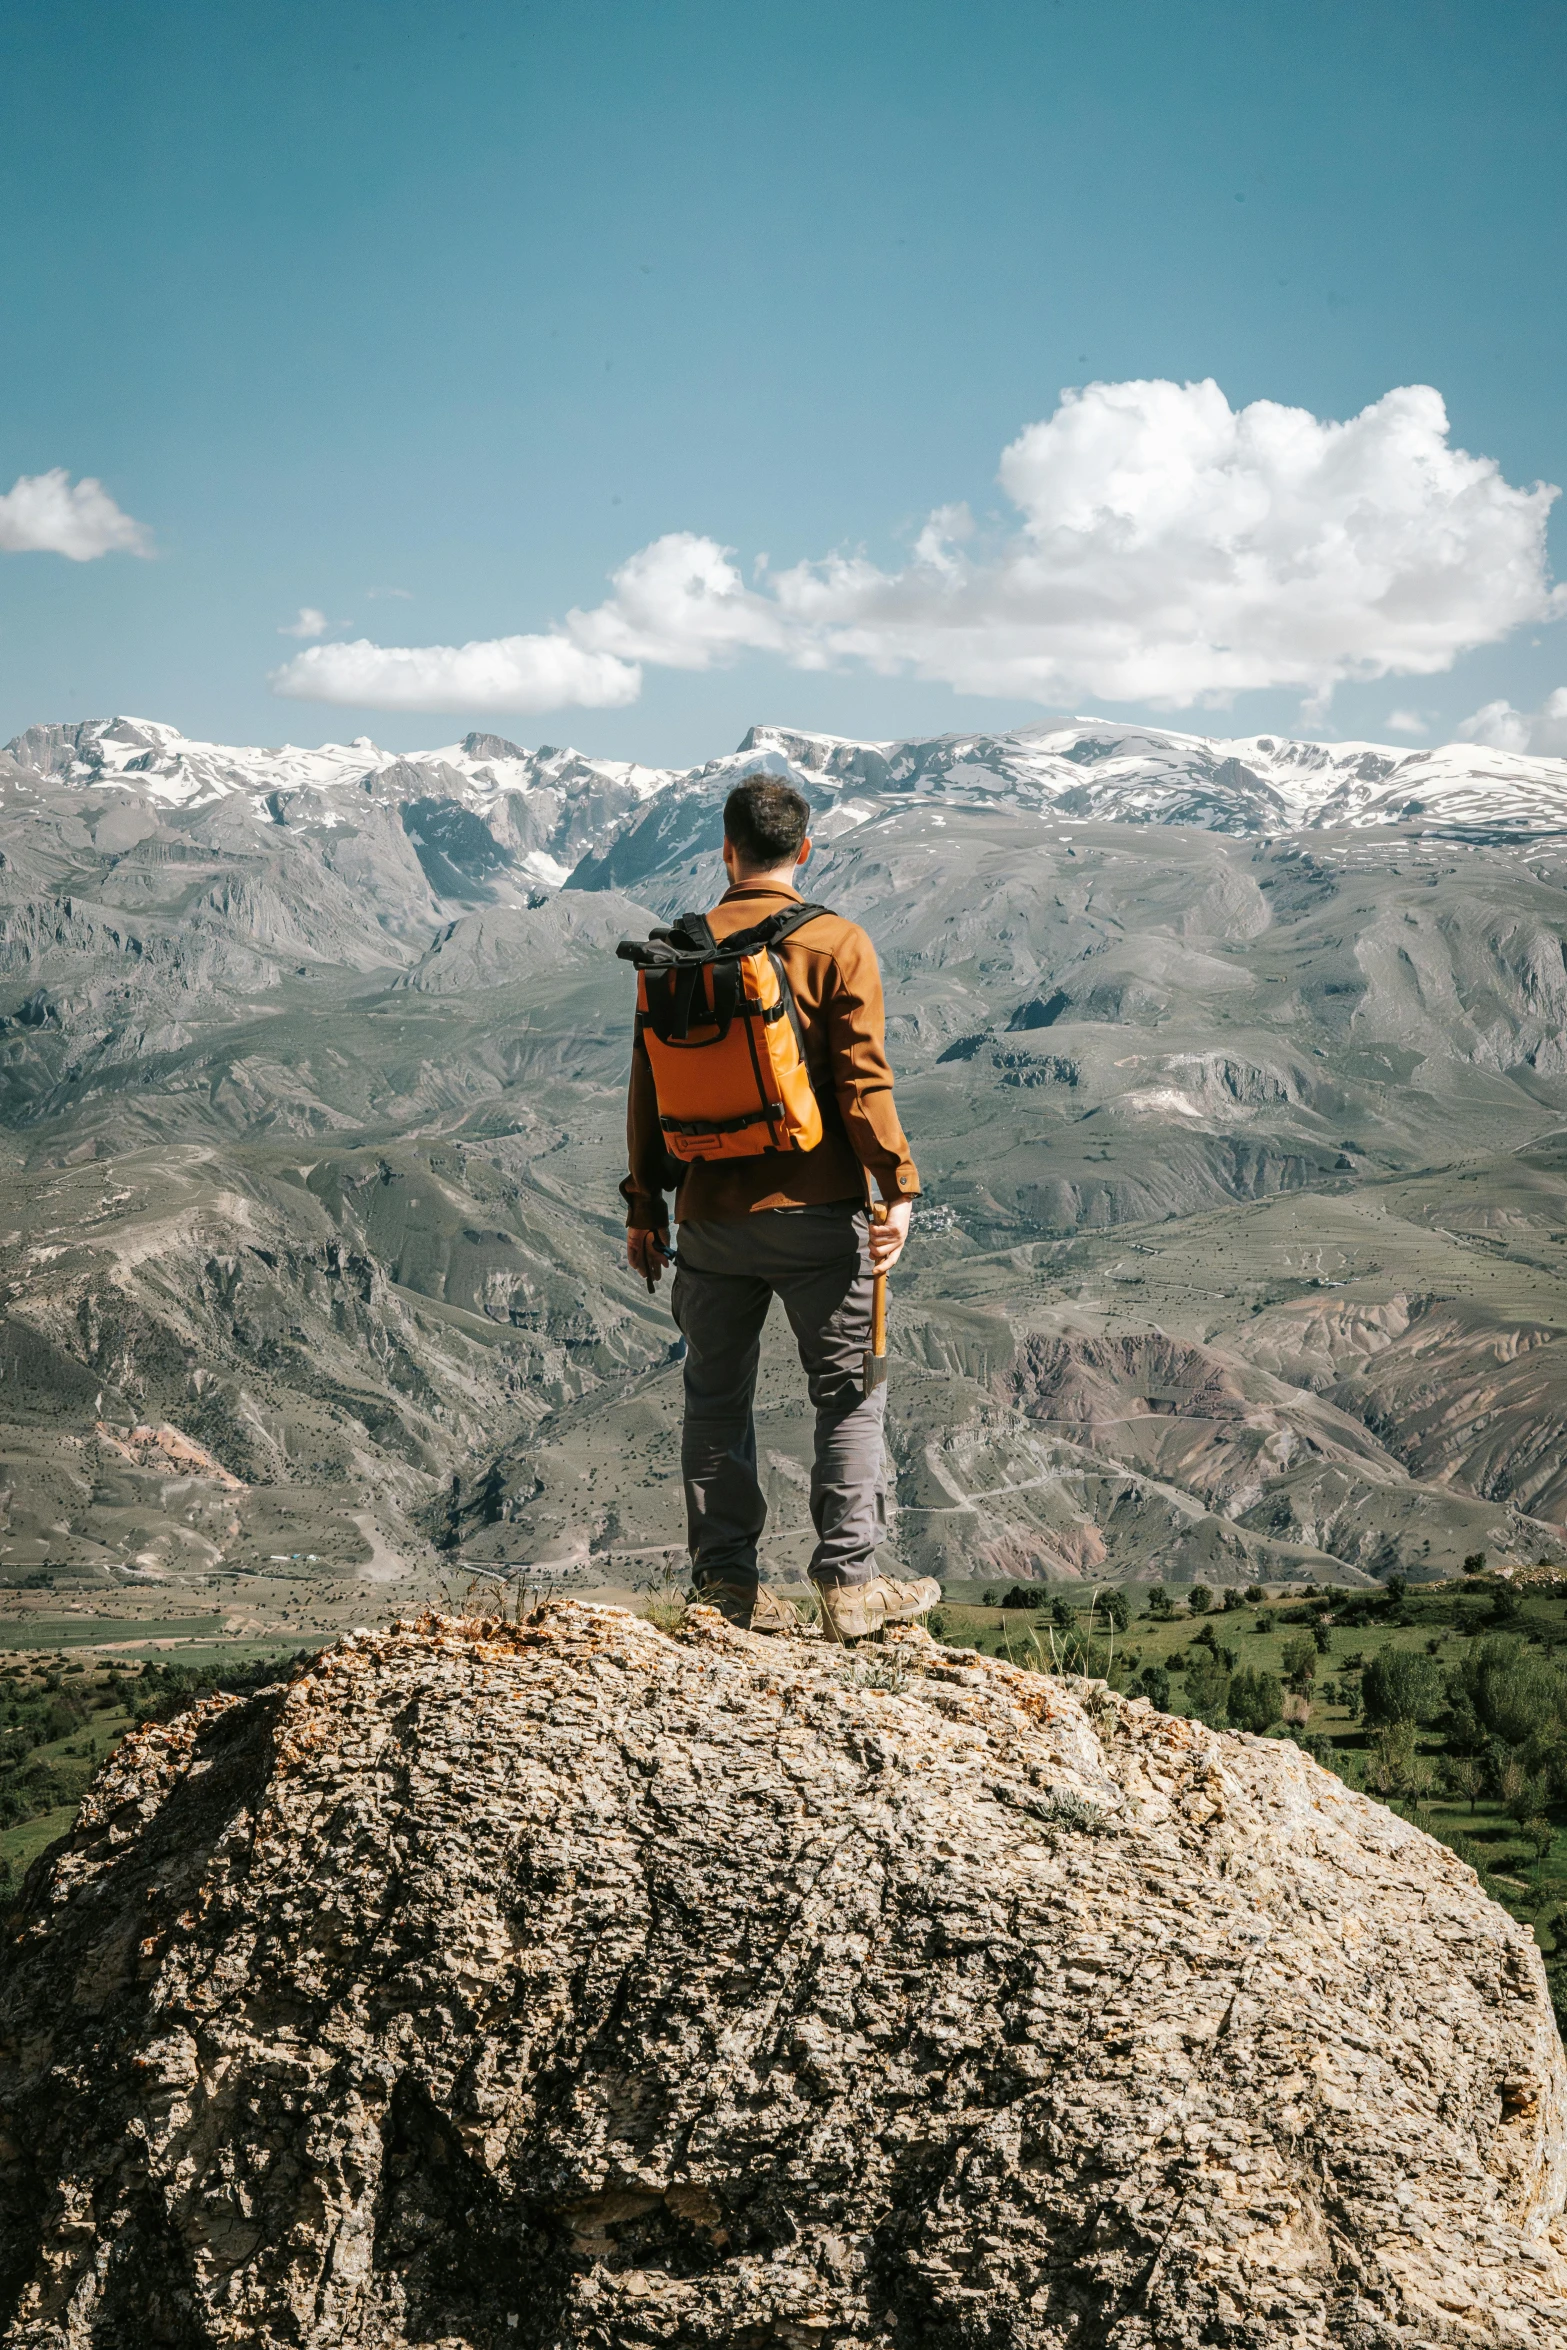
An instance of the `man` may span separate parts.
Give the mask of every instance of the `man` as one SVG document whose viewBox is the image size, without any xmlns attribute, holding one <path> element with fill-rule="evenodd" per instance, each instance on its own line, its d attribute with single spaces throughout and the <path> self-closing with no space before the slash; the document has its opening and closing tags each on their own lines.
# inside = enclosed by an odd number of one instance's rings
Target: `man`
<svg viewBox="0 0 1567 2350">
<path fill-rule="evenodd" d="M 634 1048 L 628 1108 L 628 1263 L 653 1286 L 670 1260 L 664 1190 L 674 1181 L 680 1236 L 671 1312 L 687 1343 L 682 1463 L 695 1596 L 750 1631 L 785 1631 L 797 1621 L 792 1610 L 759 1582 L 758 1550 L 767 1512 L 757 1477 L 753 1401 L 762 1326 L 776 1294 L 793 1328 L 817 1417 L 810 1503 L 817 1539 L 810 1565 L 828 1635 L 847 1642 L 923 1612 L 941 1597 L 936 1581 L 900 1582 L 879 1573 L 874 1552 L 886 1526 L 883 1445 L 885 1384 L 862 1393 L 874 1272 L 890 1270 L 902 1253 L 919 1184 L 893 1102 L 878 964 L 865 932 L 832 914 L 795 929 L 778 948 L 799 1015 L 808 1070 L 822 1111 L 823 1137 L 810 1151 L 780 1150 L 678 1166 L 665 1154 L 651 1066 L 640 1038 Z M 803 901 L 794 881 L 810 855 L 808 802 L 785 781 L 759 774 L 740 784 L 725 801 L 723 858 L 731 885 L 707 919 L 719 941 Z M 867 1213 L 870 1177 L 887 1205 L 886 1222 L 874 1224 Z"/>
</svg>

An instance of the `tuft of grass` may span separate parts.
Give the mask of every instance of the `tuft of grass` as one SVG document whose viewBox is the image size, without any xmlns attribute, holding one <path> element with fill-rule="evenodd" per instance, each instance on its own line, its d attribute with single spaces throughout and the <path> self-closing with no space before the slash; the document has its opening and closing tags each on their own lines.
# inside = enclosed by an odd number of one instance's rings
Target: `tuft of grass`
<svg viewBox="0 0 1567 2350">
<path fill-rule="evenodd" d="M 913 1677 L 908 1665 L 899 1658 L 857 1657 L 853 1665 L 839 1677 L 845 1686 L 901 1694 L 909 1688 Z"/>
<path fill-rule="evenodd" d="M 1049 1788 L 1038 1794 L 1029 1794 L 1009 1785 L 998 1785 L 992 1791 L 998 1801 L 1014 1809 L 1020 1810 L 1050 1831 L 1096 1836 L 1118 1833 L 1117 1824 L 1105 1809 L 1074 1789 L 1066 1787 Z"/>
</svg>

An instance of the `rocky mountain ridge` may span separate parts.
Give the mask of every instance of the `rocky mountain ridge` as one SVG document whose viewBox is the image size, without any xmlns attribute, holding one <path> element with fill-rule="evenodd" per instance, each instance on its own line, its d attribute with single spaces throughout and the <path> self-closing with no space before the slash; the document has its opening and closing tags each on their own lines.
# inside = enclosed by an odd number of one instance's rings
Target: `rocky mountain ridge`
<svg viewBox="0 0 1567 2350">
<path fill-rule="evenodd" d="M 811 890 L 867 926 L 883 963 L 900 1100 L 926 1186 L 915 1247 L 895 1281 L 892 1557 L 954 1579 L 1334 1580 L 1451 1573 L 1477 1549 L 1510 1563 L 1558 1557 L 1567 1536 L 1567 1156 L 1567 860 L 1550 838 L 1404 825 L 1250 832 L 1212 824 L 1088 819 L 1021 803 L 1016 779 L 893 774 L 882 749 L 758 730 L 701 785 L 604 772 L 501 790 L 515 746 L 479 736 L 453 751 L 490 780 L 354 751 L 337 779 L 159 779 L 185 752 L 151 729 L 36 736 L 0 774 L 0 1573 L 76 1575 L 104 1595 L 147 1575 L 239 1592 L 280 1553 L 316 1554 L 347 1608 L 354 1574 L 434 1559 L 431 1538 L 624 1584 L 677 1563 L 683 1534 L 673 1478 L 677 1334 L 620 1262 L 618 1180 L 630 1001 L 614 941 L 722 888 L 716 838 L 727 780 L 758 760 L 799 775 L 817 803 Z M 763 1449 L 780 1573 L 803 1559 L 806 1428 L 787 1364 L 768 1350 Z M 245 1487 L 197 1495 L 105 1454 L 97 1424 L 179 1428 Z"/>
<path fill-rule="evenodd" d="M 699 793 L 711 798 L 729 776 L 761 764 L 788 771 L 827 802 L 856 794 L 938 793 L 975 805 L 1007 805 L 1081 820 L 1195 825 L 1243 834 L 1406 825 L 1486 837 L 1552 834 L 1567 827 L 1567 761 L 1460 743 L 1418 748 L 1260 736 L 1233 740 L 1089 719 L 1034 724 L 1009 732 L 867 742 L 765 724 L 751 727 L 735 752 L 683 770 L 589 757 L 549 745 L 530 751 L 498 735 L 472 731 L 458 743 L 427 751 L 392 754 L 362 736 L 348 744 L 262 749 L 190 741 L 165 722 L 123 718 L 31 726 L 0 750 L 0 776 L 44 776 L 73 790 L 125 792 L 167 809 L 195 809 L 232 795 L 251 801 L 263 821 L 304 823 L 312 795 L 316 821 L 331 821 L 343 795 L 471 810 L 535 878 L 556 884 L 584 854 L 599 854 L 650 799 Z"/>
</svg>

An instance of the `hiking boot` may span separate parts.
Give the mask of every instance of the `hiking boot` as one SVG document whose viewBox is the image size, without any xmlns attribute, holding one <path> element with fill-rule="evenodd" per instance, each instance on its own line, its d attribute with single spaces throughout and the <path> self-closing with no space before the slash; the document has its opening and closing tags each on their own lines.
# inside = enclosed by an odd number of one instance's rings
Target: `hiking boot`
<svg viewBox="0 0 1567 2350">
<path fill-rule="evenodd" d="M 923 1578 L 908 1583 L 879 1574 L 866 1583 L 818 1585 L 824 1631 L 829 1639 L 842 1643 L 878 1634 L 886 1624 L 905 1621 L 925 1613 L 941 1601 L 941 1587 L 934 1578 Z"/>
<path fill-rule="evenodd" d="M 798 1630 L 801 1620 L 794 1608 L 777 1594 L 759 1583 L 720 1580 L 701 1584 L 692 1589 L 691 1604 L 713 1607 L 730 1623 L 741 1629 L 760 1634 L 782 1634 Z"/>
</svg>

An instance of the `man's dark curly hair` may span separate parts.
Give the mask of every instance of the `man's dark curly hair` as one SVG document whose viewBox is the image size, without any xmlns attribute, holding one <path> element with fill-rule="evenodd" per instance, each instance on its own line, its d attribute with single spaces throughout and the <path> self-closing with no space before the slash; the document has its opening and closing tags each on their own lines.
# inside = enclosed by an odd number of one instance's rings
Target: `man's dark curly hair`
<svg viewBox="0 0 1567 2350">
<path fill-rule="evenodd" d="M 765 773 L 751 776 L 732 790 L 723 806 L 724 833 L 746 864 L 756 868 L 772 868 L 796 857 L 807 832 L 810 815 L 809 804 L 800 792 L 783 780 Z"/>
</svg>

